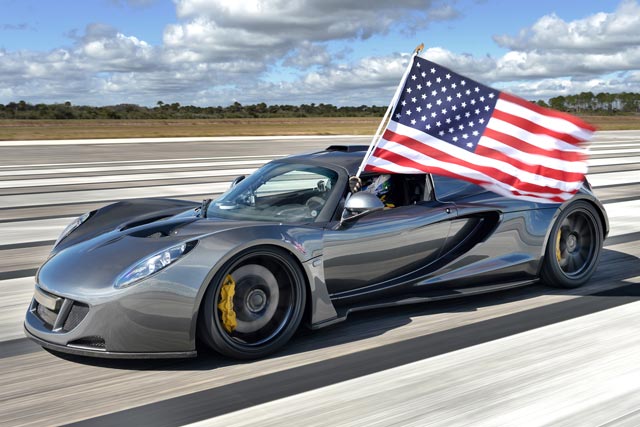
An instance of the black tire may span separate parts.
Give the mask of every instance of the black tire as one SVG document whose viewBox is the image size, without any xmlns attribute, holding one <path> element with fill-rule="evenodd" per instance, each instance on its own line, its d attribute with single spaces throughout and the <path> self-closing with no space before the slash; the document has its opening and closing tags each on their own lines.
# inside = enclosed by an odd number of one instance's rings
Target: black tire
<svg viewBox="0 0 640 427">
<path fill-rule="evenodd" d="M 577 201 L 566 207 L 557 219 L 550 234 L 546 249 L 541 275 L 543 282 L 548 285 L 561 288 L 576 288 L 587 282 L 593 274 L 597 266 L 603 244 L 603 228 L 601 218 L 593 205 L 585 201 Z"/>
<path fill-rule="evenodd" d="M 207 345 L 217 352 L 229 357 L 239 359 L 255 359 L 264 357 L 276 351 L 284 345 L 296 331 L 303 317 L 306 298 L 306 286 L 304 276 L 292 255 L 278 248 L 257 248 L 245 252 L 236 257 L 217 273 L 206 291 L 201 312 L 199 331 L 200 337 Z M 233 311 L 237 320 L 237 326 L 230 331 L 225 327 L 222 309 L 217 306 L 221 301 L 221 291 L 228 274 L 234 279 Z"/>
</svg>

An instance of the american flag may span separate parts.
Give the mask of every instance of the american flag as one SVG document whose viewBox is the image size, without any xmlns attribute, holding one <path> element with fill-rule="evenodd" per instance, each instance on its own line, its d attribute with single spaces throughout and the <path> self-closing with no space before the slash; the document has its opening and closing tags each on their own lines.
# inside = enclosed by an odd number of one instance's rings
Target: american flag
<svg viewBox="0 0 640 427">
<path fill-rule="evenodd" d="M 572 197 L 580 187 L 587 171 L 585 142 L 591 138 L 595 128 L 574 116 L 545 108 L 481 84 L 425 59 L 415 56 L 400 96 L 385 130 L 366 162 L 364 170 L 387 173 L 433 173 L 469 181 L 504 196 L 544 203 L 560 203 Z"/>
</svg>

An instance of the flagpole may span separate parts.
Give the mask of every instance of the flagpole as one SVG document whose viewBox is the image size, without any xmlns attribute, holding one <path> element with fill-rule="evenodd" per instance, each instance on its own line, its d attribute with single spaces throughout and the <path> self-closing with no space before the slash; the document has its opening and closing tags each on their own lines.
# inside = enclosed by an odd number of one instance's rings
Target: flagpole
<svg viewBox="0 0 640 427">
<path fill-rule="evenodd" d="M 400 96 L 401 91 L 405 83 L 413 64 L 414 57 L 418 55 L 424 48 L 424 44 L 422 43 L 415 48 L 402 78 L 388 107 L 373 137 L 369 147 L 355 176 L 356 178 L 360 176 L 381 135 L 380 135 L 384 126 L 392 112 Z"/>
</svg>

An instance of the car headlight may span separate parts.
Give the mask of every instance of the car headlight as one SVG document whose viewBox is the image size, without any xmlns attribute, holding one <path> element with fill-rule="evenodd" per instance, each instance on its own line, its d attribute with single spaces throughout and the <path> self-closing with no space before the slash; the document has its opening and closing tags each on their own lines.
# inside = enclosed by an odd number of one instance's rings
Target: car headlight
<svg viewBox="0 0 640 427">
<path fill-rule="evenodd" d="M 119 289 L 127 287 L 142 279 L 151 275 L 163 269 L 190 251 L 196 244 L 195 240 L 191 242 L 183 243 L 155 253 L 143 259 L 129 268 L 117 278 L 114 286 Z"/>
<path fill-rule="evenodd" d="M 54 247 L 55 247 L 65 238 L 81 225 L 91 216 L 92 212 L 88 212 L 73 220 L 63 231 L 59 236 L 55 242 Z"/>
</svg>

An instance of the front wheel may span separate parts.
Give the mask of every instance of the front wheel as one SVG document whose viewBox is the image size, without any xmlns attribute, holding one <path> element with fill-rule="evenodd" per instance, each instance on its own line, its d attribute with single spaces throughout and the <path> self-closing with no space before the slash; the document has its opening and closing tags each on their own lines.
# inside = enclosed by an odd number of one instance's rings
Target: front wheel
<svg viewBox="0 0 640 427">
<path fill-rule="evenodd" d="M 204 342 L 217 352 L 233 358 L 242 359 L 253 359 L 263 357 L 276 351 L 290 339 L 299 325 L 303 315 L 306 297 L 306 289 L 304 277 L 294 258 L 286 251 L 275 248 L 249 250 L 237 257 L 217 274 L 207 290 L 204 300 L 201 315 L 200 335 Z"/>
<path fill-rule="evenodd" d="M 583 201 L 577 201 L 569 206 L 561 213 L 552 229 L 547 246 L 541 273 L 543 281 L 550 286 L 565 288 L 576 288 L 587 282 L 595 271 L 603 244 L 603 231 L 602 222 L 598 213 L 590 203 Z"/>
</svg>

